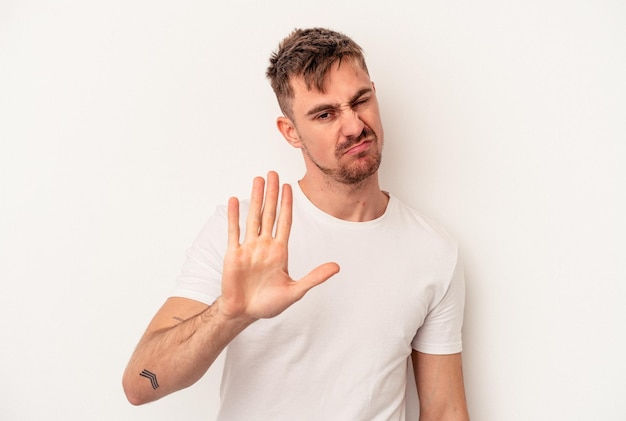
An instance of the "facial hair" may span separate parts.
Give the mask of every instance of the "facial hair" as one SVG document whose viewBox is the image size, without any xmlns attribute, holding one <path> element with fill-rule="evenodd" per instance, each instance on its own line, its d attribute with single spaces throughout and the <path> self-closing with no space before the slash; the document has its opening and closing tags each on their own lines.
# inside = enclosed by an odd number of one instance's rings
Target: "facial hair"
<svg viewBox="0 0 626 421">
<path fill-rule="evenodd" d="M 304 145 L 303 150 L 312 162 L 325 174 L 340 183 L 348 185 L 355 185 L 361 183 L 375 173 L 378 169 L 382 160 L 382 152 L 377 148 L 373 153 L 370 149 L 354 156 L 356 160 L 347 164 L 341 164 L 336 168 L 328 168 L 321 165 L 311 154 Z M 377 145 L 379 140 L 375 133 L 366 127 L 359 136 L 349 138 L 344 142 L 337 145 L 335 151 L 336 162 L 340 162 L 345 152 L 355 145 L 365 140 L 372 142 L 372 146 Z"/>
</svg>

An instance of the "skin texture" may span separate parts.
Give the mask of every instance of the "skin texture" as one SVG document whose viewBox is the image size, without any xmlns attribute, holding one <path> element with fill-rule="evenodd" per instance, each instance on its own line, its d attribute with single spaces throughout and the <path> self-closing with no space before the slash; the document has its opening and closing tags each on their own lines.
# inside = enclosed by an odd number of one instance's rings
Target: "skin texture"
<svg viewBox="0 0 626 421">
<path fill-rule="evenodd" d="M 326 281 L 340 270 L 338 263 L 329 262 L 315 268 L 307 275 L 296 282 L 289 276 L 287 247 L 291 225 L 292 195 L 290 185 L 281 186 L 276 172 L 268 172 L 266 180 L 260 177 L 254 179 L 251 195 L 250 210 L 245 223 L 244 241 L 240 243 L 239 204 L 237 198 L 230 198 L 228 205 L 228 243 L 222 278 L 222 295 L 210 306 L 185 298 L 169 298 L 156 314 L 139 343 L 124 373 L 123 384 L 128 401 L 136 405 L 152 401 L 191 385 L 201 378 L 223 349 L 243 330 L 258 319 L 274 317 L 298 301 L 312 288 Z M 378 169 L 382 155 L 384 136 L 374 84 L 364 70 L 353 62 L 345 61 L 338 65 L 334 65 L 327 76 L 324 92 L 307 89 L 302 79 L 292 79 L 294 95 L 290 117 L 282 116 L 277 119 L 277 127 L 289 144 L 302 151 L 306 171 L 299 183 L 304 193 L 318 208 L 338 218 L 351 221 L 367 221 L 382 216 L 390 199 L 379 188 Z M 412 357 L 420 402 L 420 421 L 468 421 L 460 355 L 430 355 L 414 351 Z M 149 371 L 154 380 L 140 374 L 145 370 Z M 277 214 L 279 199 L 281 212 Z"/>
<path fill-rule="evenodd" d="M 289 144 L 302 150 L 306 172 L 299 185 L 307 197 L 325 212 L 341 219 L 353 221 L 365 221 L 373 219 L 384 213 L 388 199 L 380 190 L 377 173 L 382 155 L 384 136 L 374 85 L 365 71 L 351 61 L 332 66 L 323 92 L 307 89 L 303 79 L 293 80 L 294 97 L 292 111 L 293 119 L 283 116 L 278 118 L 277 127 Z"/>
<path fill-rule="evenodd" d="M 420 400 L 420 421 L 469 421 L 465 395 L 462 370 L 462 357 L 460 353 L 448 355 L 432 355 L 413 351 L 412 359 L 418 393 Z"/>
<path fill-rule="evenodd" d="M 276 215 L 279 186 L 278 174 L 270 172 L 267 177 L 267 190 L 263 178 L 258 177 L 254 179 L 244 241 L 240 245 L 239 206 L 237 198 L 231 198 L 228 207 L 228 244 L 222 279 L 222 294 L 211 307 L 185 298 L 170 298 L 156 314 L 139 343 L 124 373 L 123 385 L 128 401 L 135 405 L 153 401 L 173 392 L 189 386 L 201 378 L 227 344 L 249 325 L 260 318 L 274 317 L 302 298 L 309 289 L 323 282 L 339 271 L 339 265 L 331 262 L 319 266 L 296 282 L 288 274 L 287 246 L 291 222 L 291 188 L 287 185 L 283 186 L 280 215 Z M 156 376 L 159 387 L 154 389 L 153 383 L 140 374 L 147 369 Z M 271 234 L 276 225 L 276 234 Z"/>
</svg>

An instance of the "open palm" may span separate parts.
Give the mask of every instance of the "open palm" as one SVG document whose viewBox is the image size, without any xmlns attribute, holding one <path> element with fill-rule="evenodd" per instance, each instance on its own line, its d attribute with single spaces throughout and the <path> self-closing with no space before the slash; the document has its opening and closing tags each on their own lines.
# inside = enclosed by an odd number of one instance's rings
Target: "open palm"
<svg viewBox="0 0 626 421">
<path fill-rule="evenodd" d="M 267 189 L 265 189 L 265 180 L 260 177 L 254 179 L 244 239 L 240 245 L 239 204 L 237 198 L 230 198 L 228 206 L 228 245 L 224 263 L 222 283 L 222 304 L 221 309 L 228 317 L 244 317 L 252 319 L 268 318 L 276 316 L 305 295 L 308 290 L 325 281 L 340 270 L 336 263 L 326 263 L 317 267 L 300 280 L 293 280 L 288 274 L 288 243 L 292 219 L 292 191 L 289 185 L 283 185 L 280 209 L 278 216 L 279 181 L 276 172 L 269 172 L 267 178 Z"/>
</svg>

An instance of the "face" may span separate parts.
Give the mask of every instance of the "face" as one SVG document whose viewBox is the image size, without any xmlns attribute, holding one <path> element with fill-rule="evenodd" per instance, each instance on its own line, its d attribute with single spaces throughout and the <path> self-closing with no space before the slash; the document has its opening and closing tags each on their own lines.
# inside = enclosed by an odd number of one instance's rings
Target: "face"
<svg viewBox="0 0 626 421">
<path fill-rule="evenodd" d="M 345 61 L 340 64 L 334 64 L 325 81 L 325 94 L 316 90 L 308 90 L 302 79 L 292 80 L 295 95 L 292 104 L 292 118 L 283 117 L 279 118 L 279 128 L 287 140 L 294 146 L 302 149 L 308 173 L 322 174 L 334 181 L 344 184 L 358 184 L 375 174 L 381 162 L 384 137 L 374 85 L 365 71 L 350 61 Z"/>
</svg>

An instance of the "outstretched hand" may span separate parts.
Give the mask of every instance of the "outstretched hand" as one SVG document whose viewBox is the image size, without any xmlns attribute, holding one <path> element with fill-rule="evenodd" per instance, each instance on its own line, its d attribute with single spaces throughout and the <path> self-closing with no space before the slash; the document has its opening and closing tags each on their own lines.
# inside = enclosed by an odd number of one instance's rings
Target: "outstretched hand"
<svg viewBox="0 0 626 421">
<path fill-rule="evenodd" d="M 335 263 L 324 263 L 299 280 L 293 280 L 288 274 L 288 242 L 292 220 L 292 191 L 288 184 L 283 185 L 279 213 L 277 218 L 279 191 L 279 181 L 277 173 L 269 172 L 267 178 L 267 189 L 263 177 L 255 177 L 253 184 L 249 212 L 247 218 L 243 243 L 240 244 L 239 203 L 237 198 L 230 198 L 228 205 L 228 244 L 224 262 L 220 311 L 228 317 L 241 317 L 253 320 L 274 317 L 304 296 L 308 290 L 324 282 L 339 271 L 339 266 Z"/>
</svg>

